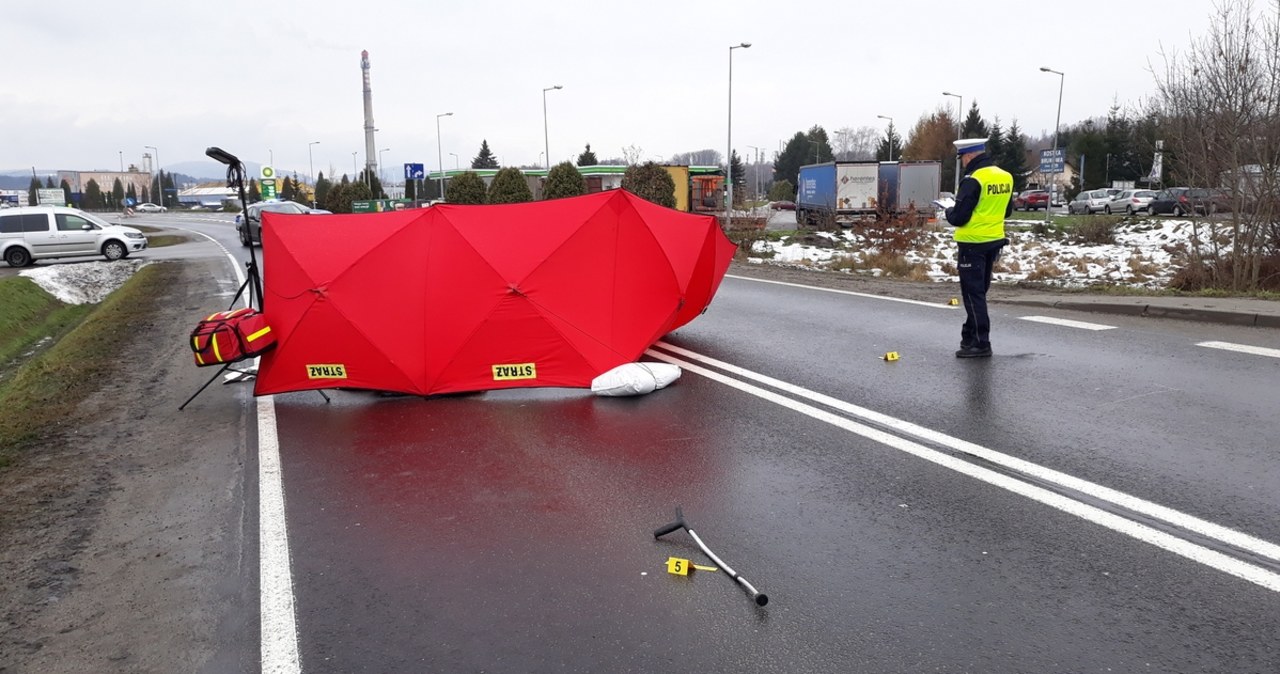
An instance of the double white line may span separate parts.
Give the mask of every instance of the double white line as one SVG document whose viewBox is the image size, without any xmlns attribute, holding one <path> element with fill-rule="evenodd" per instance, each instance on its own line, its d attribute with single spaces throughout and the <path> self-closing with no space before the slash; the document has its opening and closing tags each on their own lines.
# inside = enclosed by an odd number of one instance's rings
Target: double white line
<svg viewBox="0 0 1280 674">
<path fill-rule="evenodd" d="M 1280 593 L 1280 574 L 1092 505 L 890 433 L 853 420 L 858 419 L 1001 466 L 1009 470 L 1078 493 L 1201 536 L 1264 559 L 1280 562 L 1280 546 L 1235 530 L 1142 499 L 892 417 L 659 341 L 648 355 L 810 417 L 1020 495 L 1274 591 Z M 842 413 L 838 414 L 799 401 L 798 397 Z M 789 395 L 785 396 L 743 380 L 750 380 Z M 731 377 L 690 361 L 695 361 L 735 376 Z"/>
</svg>

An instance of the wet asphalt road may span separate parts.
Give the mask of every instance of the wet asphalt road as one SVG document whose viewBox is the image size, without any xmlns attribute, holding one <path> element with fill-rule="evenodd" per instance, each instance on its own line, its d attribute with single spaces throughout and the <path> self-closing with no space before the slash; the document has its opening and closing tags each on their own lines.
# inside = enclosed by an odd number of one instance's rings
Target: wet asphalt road
<svg viewBox="0 0 1280 674">
<path fill-rule="evenodd" d="M 315 393 L 278 396 L 276 401 L 303 672 L 536 671 L 911 672 L 1280 671 L 1280 593 L 803 413 L 814 404 L 793 391 L 780 394 L 792 408 L 688 370 L 668 389 L 636 399 L 599 399 L 581 391 L 529 390 L 421 400 L 337 391 L 328 406 Z M 994 306 L 995 359 L 954 360 L 960 311 L 728 279 L 707 314 L 665 339 L 666 343 L 1279 543 L 1280 466 L 1276 459 L 1277 359 L 1194 346 L 1208 339 L 1280 349 L 1276 331 L 1057 312 L 1050 315 L 1117 326 L 1097 332 L 1020 320 L 1032 311 Z M 924 448 L 1074 498 L 1276 574 L 1280 563 L 1004 468 L 932 441 Z M 673 577 L 663 570 L 668 555 L 709 563 L 682 531 L 655 542 L 651 531 L 671 519 L 677 504 L 710 548 L 772 599 L 759 609 L 722 572 Z M 221 240 L 229 225 L 201 224 Z M 662 357 L 697 362 L 667 346 Z M 879 359 L 890 349 L 903 355 L 896 363 Z M 738 382 L 744 374 L 715 369 Z M 242 253 L 229 234 L 223 245 Z"/>
</svg>

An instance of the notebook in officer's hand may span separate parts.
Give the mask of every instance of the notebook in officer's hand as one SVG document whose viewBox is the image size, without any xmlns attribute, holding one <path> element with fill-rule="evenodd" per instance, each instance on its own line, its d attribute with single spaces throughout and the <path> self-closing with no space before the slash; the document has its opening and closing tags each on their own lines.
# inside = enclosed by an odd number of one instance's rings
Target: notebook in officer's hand
<svg viewBox="0 0 1280 674">
<path fill-rule="evenodd" d="M 955 202 L 953 198 L 949 197 L 938 199 L 931 202 L 936 206 L 943 209 L 955 207 Z"/>
</svg>

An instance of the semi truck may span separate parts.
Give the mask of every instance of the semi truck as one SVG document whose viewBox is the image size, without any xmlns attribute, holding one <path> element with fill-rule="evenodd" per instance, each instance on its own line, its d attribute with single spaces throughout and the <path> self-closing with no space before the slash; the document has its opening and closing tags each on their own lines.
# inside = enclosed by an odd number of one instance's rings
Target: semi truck
<svg viewBox="0 0 1280 674">
<path fill-rule="evenodd" d="M 939 197 L 941 163 L 936 161 L 908 162 L 848 162 L 838 161 L 802 166 L 799 171 L 796 204 L 797 223 L 802 226 L 829 223 L 847 224 L 859 220 L 917 214 L 923 219 L 935 211 L 932 202 Z"/>
</svg>

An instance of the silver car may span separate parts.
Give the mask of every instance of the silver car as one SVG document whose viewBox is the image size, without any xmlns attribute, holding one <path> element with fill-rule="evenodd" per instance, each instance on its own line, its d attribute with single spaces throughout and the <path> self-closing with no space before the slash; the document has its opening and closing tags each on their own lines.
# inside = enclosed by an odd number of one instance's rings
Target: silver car
<svg viewBox="0 0 1280 674">
<path fill-rule="evenodd" d="M 1103 211 L 1110 202 L 1111 198 L 1106 189 L 1094 189 L 1080 192 L 1068 205 L 1068 214 L 1091 214 Z"/>
<path fill-rule="evenodd" d="M 131 253 L 146 250 L 148 243 L 147 237 L 135 228 L 110 224 L 94 215 L 70 207 L 36 206 L 6 210 L 0 217 L 0 255 L 10 267 L 24 267 L 40 259 L 93 255 L 101 255 L 110 261 L 122 259 Z"/>
<path fill-rule="evenodd" d="M 1117 213 L 1123 213 L 1127 215 L 1132 215 L 1138 212 L 1148 212 L 1150 203 L 1156 197 L 1156 192 L 1152 190 L 1123 190 L 1113 198 L 1104 208 L 1104 212 L 1108 214 Z"/>
</svg>

